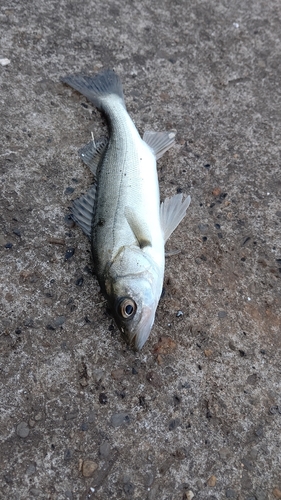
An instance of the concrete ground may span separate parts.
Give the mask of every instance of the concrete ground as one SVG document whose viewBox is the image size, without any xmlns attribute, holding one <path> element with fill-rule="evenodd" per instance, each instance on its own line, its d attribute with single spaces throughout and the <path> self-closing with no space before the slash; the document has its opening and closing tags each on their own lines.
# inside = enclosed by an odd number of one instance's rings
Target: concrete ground
<svg viewBox="0 0 281 500">
<path fill-rule="evenodd" d="M 272 500 L 281 498 L 281 294 L 281 178 L 280 174 L 281 104 L 281 4 L 279 0 L 236 0 L 110 1 L 35 0 L 27 2 L 6 0 L 0 9 L 1 153 L 1 327 L 0 498 L 12 500 L 41 499 L 92 499 L 203 500 L 207 499 Z M 87 190 L 93 178 L 76 153 L 90 138 L 91 130 L 97 138 L 106 132 L 104 117 L 84 98 L 60 82 L 60 76 L 81 71 L 91 74 L 108 67 L 115 69 L 122 78 L 128 110 L 140 131 L 177 128 L 177 145 L 158 162 L 161 198 L 181 190 L 193 198 L 187 216 L 167 244 L 167 249 L 181 252 L 167 258 L 164 291 L 150 338 L 140 353 L 136 354 L 125 345 L 108 313 L 91 266 L 89 242 L 68 217 L 71 201 Z"/>
</svg>

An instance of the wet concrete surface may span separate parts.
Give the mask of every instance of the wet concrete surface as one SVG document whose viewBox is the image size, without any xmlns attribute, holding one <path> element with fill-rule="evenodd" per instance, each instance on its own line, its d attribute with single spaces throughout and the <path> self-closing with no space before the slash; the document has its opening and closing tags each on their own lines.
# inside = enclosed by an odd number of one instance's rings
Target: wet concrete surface
<svg viewBox="0 0 281 500">
<path fill-rule="evenodd" d="M 162 1 L 59 2 L 38 0 L 25 3 L 6 1 L 1 8 L 1 132 L 1 327 L 0 498 L 13 500 L 26 499 L 122 499 L 201 500 L 210 499 L 269 500 L 281 497 L 281 401 L 280 392 L 281 360 L 281 236 L 280 168 L 281 108 L 280 22 L 281 6 L 280 1 Z M 91 74 L 108 67 L 114 68 L 122 78 L 127 108 L 142 134 L 144 130 L 177 129 L 177 145 L 159 161 L 161 199 L 178 191 L 191 195 L 192 201 L 187 216 L 168 242 L 167 249 L 181 252 L 167 258 L 164 289 L 151 335 L 140 354 L 132 352 L 121 339 L 91 271 L 90 244 L 68 217 L 71 201 L 87 190 L 93 178 L 76 153 L 90 138 L 90 131 L 97 137 L 106 133 L 105 120 L 85 98 L 59 82 L 61 76 L 81 71 Z"/>
</svg>

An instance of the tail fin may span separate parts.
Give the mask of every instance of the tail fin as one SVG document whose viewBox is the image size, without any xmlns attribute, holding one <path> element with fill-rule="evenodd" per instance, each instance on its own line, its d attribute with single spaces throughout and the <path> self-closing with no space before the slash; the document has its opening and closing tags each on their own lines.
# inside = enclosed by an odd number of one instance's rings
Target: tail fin
<svg viewBox="0 0 281 500">
<path fill-rule="evenodd" d="M 86 76 L 78 74 L 76 75 L 70 75 L 60 79 L 61 81 L 67 84 L 85 96 L 99 109 L 103 110 L 103 99 L 110 95 L 114 94 L 121 98 L 122 102 L 125 107 L 122 85 L 120 78 L 113 70 L 108 69 L 103 71 L 95 76 Z"/>
</svg>

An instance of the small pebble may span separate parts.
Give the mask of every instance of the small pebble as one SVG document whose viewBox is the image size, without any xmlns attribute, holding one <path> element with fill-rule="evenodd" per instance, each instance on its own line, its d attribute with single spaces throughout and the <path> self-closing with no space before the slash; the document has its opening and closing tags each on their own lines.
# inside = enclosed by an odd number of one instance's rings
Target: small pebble
<svg viewBox="0 0 281 500">
<path fill-rule="evenodd" d="M 82 466 L 82 475 L 85 477 L 91 477 L 96 469 L 98 468 L 98 466 L 95 462 L 88 460 L 84 460 Z"/>
<path fill-rule="evenodd" d="M 259 487 L 258 487 L 255 492 L 255 499 L 258 500 L 267 500 L 268 498 L 268 496 L 266 492 L 264 491 Z"/>
<path fill-rule="evenodd" d="M 106 394 L 104 393 L 100 393 L 99 396 L 99 400 L 100 404 L 104 405 L 106 404 L 108 399 Z"/>
<path fill-rule="evenodd" d="M 227 312 L 225 311 L 219 311 L 218 313 L 218 317 L 221 318 L 225 318 L 227 316 Z"/>
<path fill-rule="evenodd" d="M 128 414 L 128 413 L 123 412 L 121 413 L 117 413 L 112 415 L 111 420 L 111 425 L 116 428 L 125 424 L 129 424 L 130 422 L 130 417 Z"/>
<path fill-rule="evenodd" d="M 28 424 L 25 422 L 21 422 L 21 423 L 17 425 L 16 432 L 18 436 L 22 438 L 26 438 L 29 435 L 30 431 Z"/>
<path fill-rule="evenodd" d="M 11 61 L 7 58 L 1 58 L 0 60 L 0 64 L 3 66 L 5 66 L 9 65 Z"/>
<path fill-rule="evenodd" d="M 93 423 L 95 420 L 95 413 L 94 411 L 90 411 L 88 414 L 88 423 Z"/>
<path fill-rule="evenodd" d="M 281 499 L 281 490 L 278 488 L 274 488 L 272 492 L 274 497 L 277 499 Z"/>
<path fill-rule="evenodd" d="M 110 453 L 111 453 L 111 449 L 110 445 L 108 441 L 103 441 L 105 442 L 102 442 L 99 449 L 99 453 L 102 458 L 106 458 L 109 457 Z"/>
<path fill-rule="evenodd" d="M 79 410 L 74 409 L 72 410 L 68 410 L 70 411 L 66 412 L 65 416 L 65 420 L 72 420 L 77 418 L 79 414 Z"/>
<path fill-rule="evenodd" d="M 15 228 L 13 231 L 13 233 L 19 237 L 21 237 L 21 233 L 19 229 Z"/>
<path fill-rule="evenodd" d="M 55 331 L 55 327 L 53 325 L 49 324 L 46 325 L 46 329 L 47 329 L 51 331 Z"/>
<path fill-rule="evenodd" d="M 4 246 L 6 241 L 6 239 L 4 235 L 2 234 L 0 234 L 0 246 Z"/>
<path fill-rule="evenodd" d="M 82 377 L 79 382 L 82 387 L 87 387 L 89 383 L 87 378 L 86 377 Z"/>
<path fill-rule="evenodd" d="M 54 326 L 57 327 L 58 327 L 64 324 L 65 322 L 65 318 L 64 316 L 61 316 L 57 317 L 54 321 Z"/>
<path fill-rule="evenodd" d="M 193 494 L 192 490 L 189 490 L 185 492 L 184 495 L 184 499 L 187 500 L 192 500 L 194 497 L 194 492 Z"/>
<path fill-rule="evenodd" d="M 181 422 L 179 418 L 174 418 L 176 419 L 172 419 L 169 424 L 169 429 L 170 431 L 174 430 L 179 426 Z"/>
<path fill-rule="evenodd" d="M 35 497 L 40 498 L 43 493 L 43 491 L 37 488 L 31 488 L 29 491 L 30 494 Z"/>
<path fill-rule="evenodd" d="M 215 187 L 217 188 L 214 188 L 212 192 L 213 196 L 217 197 L 218 196 L 221 194 L 221 189 L 219 187 Z"/>
<path fill-rule="evenodd" d="M 180 310 L 178 310 L 176 314 L 176 317 L 180 317 L 183 316 L 183 312 Z"/>
<path fill-rule="evenodd" d="M 64 220 L 66 224 L 69 228 L 71 228 L 75 226 L 75 223 L 71 215 L 72 214 L 67 214 L 64 218 Z"/>
<path fill-rule="evenodd" d="M 155 473 L 154 475 L 153 471 L 148 471 L 145 476 L 144 479 L 144 485 L 146 488 L 150 488 L 151 487 L 153 483 L 155 478 Z"/>
<path fill-rule="evenodd" d="M 113 370 L 111 373 L 112 378 L 116 380 L 121 380 L 119 379 L 123 378 L 124 374 L 124 370 L 120 368 L 119 369 Z"/>
<path fill-rule="evenodd" d="M 153 347 L 153 354 L 155 355 L 159 355 L 159 354 L 163 355 L 171 353 L 176 347 L 176 343 L 172 338 L 168 337 L 161 337 L 157 343 Z"/>
<path fill-rule="evenodd" d="M 220 458 L 226 460 L 230 458 L 232 454 L 232 452 L 229 448 L 225 447 L 223 447 L 219 449 L 219 452 Z"/>
<path fill-rule="evenodd" d="M 125 495 L 131 498 L 133 498 L 132 497 L 134 493 L 135 487 L 133 483 L 129 481 L 130 482 L 125 482 L 124 487 L 123 487 Z"/>
<path fill-rule="evenodd" d="M 202 223 L 198 225 L 198 227 L 201 233 L 203 233 L 203 234 L 208 232 L 208 226 L 209 228 L 208 224 L 202 224 Z"/>
<path fill-rule="evenodd" d="M 236 492 L 232 489 L 228 488 L 226 491 L 226 498 L 236 498 L 237 496 Z"/>
<path fill-rule="evenodd" d="M 217 480 L 216 476 L 212 475 L 212 477 L 211 475 L 207 482 L 207 485 L 210 487 L 214 487 L 216 484 Z"/>
<path fill-rule="evenodd" d="M 84 282 L 84 280 L 83 276 L 82 276 L 78 278 L 75 283 L 77 286 L 82 286 Z"/>
<path fill-rule="evenodd" d="M 71 451 L 68 447 L 64 452 L 64 460 L 66 460 L 66 461 L 71 459 L 73 455 L 72 449 Z"/>
<path fill-rule="evenodd" d="M 74 188 L 72 187 L 67 187 L 64 192 L 64 194 L 72 194 L 74 192 Z"/>
<path fill-rule="evenodd" d="M 34 322 L 33 318 L 27 318 L 24 323 L 25 326 L 31 328 L 35 327 L 34 326 Z"/>
<path fill-rule="evenodd" d="M 11 249 L 13 246 L 13 244 L 9 242 L 5 244 L 5 248 L 7 249 Z"/>
<path fill-rule="evenodd" d="M 206 349 L 204 350 L 204 354 L 206 357 L 210 357 L 213 353 L 212 349 Z"/>
<path fill-rule="evenodd" d="M 153 387 L 158 388 L 162 385 L 161 380 L 161 378 L 159 374 L 155 372 L 151 371 L 147 373 L 146 378 L 146 379 Z"/>
<path fill-rule="evenodd" d="M 28 465 L 28 466 L 26 470 L 26 473 L 28 476 L 33 475 L 36 471 L 36 465 L 32 464 Z"/>
<path fill-rule="evenodd" d="M 64 259 L 66 261 L 70 259 L 74 254 L 75 253 L 75 249 L 74 248 L 70 248 L 67 250 L 66 251 Z"/>
</svg>

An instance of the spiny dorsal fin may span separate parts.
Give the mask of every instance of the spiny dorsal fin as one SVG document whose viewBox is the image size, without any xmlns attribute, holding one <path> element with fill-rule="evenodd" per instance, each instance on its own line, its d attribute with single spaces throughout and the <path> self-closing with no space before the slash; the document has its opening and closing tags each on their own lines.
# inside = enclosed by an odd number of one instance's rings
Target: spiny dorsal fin
<svg viewBox="0 0 281 500">
<path fill-rule="evenodd" d="M 94 139 L 88 143 L 80 149 L 79 149 L 78 153 L 80 157 L 83 161 L 90 169 L 95 176 L 96 174 L 97 167 L 108 144 L 108 140 L 105 136 L 94 142 Z"/>
<path fill-rule="evenodd" d="M 128 223 L 134 235 L 137 240 L 138 244 L 141 249 L 147 246 L 151 246 L 152 245 L 151 240 L 151 236 L 146 224 L 142 221 L 139 220 L 137 215 L 132 208 L 128 207 L 125 207 L 125 216 Z"/>
<path fill-rule="evenodd" d="M 144 134 L 143 139 L 150 147 L 153 151 L 155 155 L 157 160 L 163 156 L 165 152 L 173 146 L 175 142 L 175 137 L 176 133 L 175 129 L 167 132 L 160 132 L 146 131 Z"/>
<path fill-rule="evenodd" d="M 161 204 L 160 209 L 160 215 L 161 225 L 164 237 L 165 243 L 181 221 L 184 217 L 186 215 L 186 211 L 189 205 L 191 200 L 190 196 L 183 200 L 182 201 L 183 196 L 181 192 L 180 194 L 177 194 L 170 198 L 166 198 Z"/>
<path fill-rule="evenodd" d="M 77 199 L 73 202 L 72 211 L 72 217 L 74 221 L 78 224 L 86 235 L 90 238 L 91 234 L 92 221 L 93 215 L 94 206 L 96 190 L 96 185 L 92 185 L 86 194 Z"/>
</svg>

